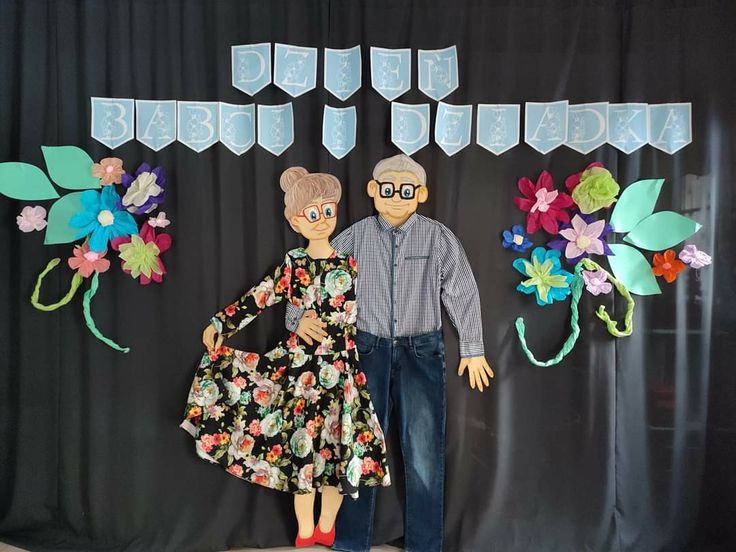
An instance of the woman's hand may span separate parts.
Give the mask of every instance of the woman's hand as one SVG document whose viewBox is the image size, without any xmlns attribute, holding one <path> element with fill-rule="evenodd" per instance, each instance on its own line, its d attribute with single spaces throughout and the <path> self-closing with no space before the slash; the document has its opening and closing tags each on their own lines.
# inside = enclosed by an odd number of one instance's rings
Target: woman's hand
<svg viewBox="0 0 736 552">
<path fill-rule="evenodd" d="M 304 313 L 300 321 L 295 333 L 309 345 L 313 345 L 313 340 L 321 342 L 324 337 L 327 337 L 327 332 L 322 329 L 326 327 L 326 325 L 323 321 L 318 318 L 316 312 L 313 310 L 309 310 Z"/>
<path fill-rule="evenodd" d="M 215 351 L 221 347 L 224 337 L 218 333 L 214 325 L 211 324 L 204 329 L 202 336 L 202 341 L 209 351 Z"/>
</svg>

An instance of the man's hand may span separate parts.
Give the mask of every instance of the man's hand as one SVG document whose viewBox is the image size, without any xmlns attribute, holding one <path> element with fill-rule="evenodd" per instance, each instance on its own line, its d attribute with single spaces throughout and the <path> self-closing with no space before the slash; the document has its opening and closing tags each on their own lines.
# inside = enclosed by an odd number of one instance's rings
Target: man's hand
<svg viewBox="0 0 736 552">
<path fill-rule="evenodd" d="M 484 356 L 471 357 L 461 358 L 458 370 L 458 375 L 462 376 L 467 367 L 468 371 L 470 387 L 475 390 L 477 384 L 478 390 L 482 392 L 484 385 L 489 388 L 490 384 L 489 379 L 494 377 L 494 373 Z"/>
<path fill-rule="evenodd" d="M 305 312 L 300 321 L 295 333 L 309 345 L 313 345 L 313 340 L 320 342 L 329 334 L 323 329 L 327 324 L 318 318 L 316 313 L 313 309 Z"/>
<path fill-rule="evenodd" d="M 215 351 L 221 347 L 224 337 L 218 333 L 214 325 L 211 324 L 204 329 L 202 336 L 202 341 L 209 351 Z"/>
</svg>

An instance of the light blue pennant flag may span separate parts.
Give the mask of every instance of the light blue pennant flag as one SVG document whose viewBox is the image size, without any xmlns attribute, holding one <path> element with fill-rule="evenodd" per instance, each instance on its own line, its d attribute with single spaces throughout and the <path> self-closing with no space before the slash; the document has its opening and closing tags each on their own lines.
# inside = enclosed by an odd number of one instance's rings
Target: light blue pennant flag
<svg viewBox="0 0 736 552">
<path fill-rule="evenodd" d="M 667 104 L 648 105 L 650 135 L 649 142 L 653 147 L 670 154 L 677 152 L 692 141 L 691 103 L 665 103 Z"/>
<path fill-rule="evenodd" d="M 361 87 L 362 77 L 362 72 L 361 49 L 359 45 L 349 49 L 335 49 L 325 48 L 324 61 L 324 87 L 331 93 L 340 100 L 345 101 Z"/>
<path fill-rule="evenodd" d="M 276 43 L 275 47 L 274 76 L 274 84 L 294 97 L 299 96 L 315 88 L 316 84 L 317 60 L 317 48 L 303 47 Z"/>
<path fill-rule="evenodd" d="M 629 154 L 645 145 L 649 141 L 648 104 L 644 103 L 621 103 L 619 104 L 609 104 L 607 113 L 608 123 L 607 142 L 624 153 Z"/>
<path fill-rule="evenodd" d="M 271 43 L 260 43 L 258 44 L 237 45 L 231 46 L 231 68 L 232 86 L 252 96 L 271 83 Z"/>
<path fill-rule="evenodd" d="M 219 139 L 219 102 L 178 101 L 178 141 L 182 143 L 194 151 L 199 153 L 216 143 Z"/>
<path fill-rule="evenodd" d="M 476 139 L 477 144 L 496 155 L 500 155 L 518 144 L 520 137 L 520 104 L 478 104 L 477 112 Z"/>
<path fill-rule="evenodd" d="M 391 107 L 391 138 L 393 143 L 402 151 L 407 155 L 411 155 L 428 144 L 429 140 L 429 104 L 404 104 L 396 102 L 392 102 Z"/>
<path fill-rule="evenodd" d="M 293 110 L 291 102 L 281 105 L 258 105 L 258 127 L 257 140 L 259 145 L 274 155 L 279 156 L 293 143 L 294 137 L 294 131 Z"/>
<path fill-rule="evenodd" d="M 371 73 L 371 83 L 374 89 L 386 99 L 391 101 L 397 98 L 409 90 L 411 86 L 411 49 L 391 49 L 370 47 Z"/>
<path fill-rule="evenodd" d="M 326 105 L 324 107 L 323 121 L 322 142 L 325 148 L 337 159 L 341 159 L 355 147 L 356 141 L 357 118 L 355 106 L 336 108 Z"/>
<path fill-rule="evenodd" d="M 220 102 L 219 113 L 219 130 L 220 134 L 219 139 L 228 149 L 237 155 L 240 155 L 249 150 L 255 143 L 255 119 L 256 117 L 254 104 L 244 105 L 236 105 Z"/>
<path fill-rule="evenodd" d="M 154 151 L 158 151 L 174 142 L 176 138 L 177 100 L 136 100 L 136 139 Z"/>
<path fill-rule="evenodd" d="M 566 146 L 580 153 L 586 154 L 603 145 L 607 139 L 607 110 L 608 102 L 597 102 L 593 103 L 568 105 L 568 128 Z"/>
<path fill-rule="evenodd" d="M 568 106 L 568 100 L 553 102 L 525 102 L 525 142 L 538 151 L 545 154 L 562 145 L 567 140 Z"/>
<path fill-rule="evenodd" d="M 473 105 L 450 105 L 439 101 L 435 119 L 435 141 L 442 150 L 449 156 L 453 155 L 464 148 L 469 145 L 471 138 L 472 116 Z"/>
<path fill-rule="evenodd" d="M 432 99 L 440 100 L 458 88 L 458 60 L 456 46 L 438 50 L 418 50 L 418 69 L 419 89 Z"/>
<path fill-rule="evenodd" d="M 113 149 L 133 139 L 134 135 L 134 99 L 111 98 L 91 97 L 91 136 L 109 148 Z"/>
</svg>

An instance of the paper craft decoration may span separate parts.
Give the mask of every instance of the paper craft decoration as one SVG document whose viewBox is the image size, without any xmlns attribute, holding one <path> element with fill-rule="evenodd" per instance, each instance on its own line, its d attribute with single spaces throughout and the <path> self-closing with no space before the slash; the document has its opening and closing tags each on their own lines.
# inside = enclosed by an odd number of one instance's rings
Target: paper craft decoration
<svg viewBox="0 0 736 552">
<path fill-rule="evenodd" d="M 700 269 L 711 264 L 712 260 L 711 256 L 704 252 L 699 250 L 695 245 L 690 244 L 685 246 L 678 256 L 684 263 L 690 265 L 691 268 L 696 269 Z"/>
<path fill-rule="evenodd" d="M 620 281 L 624 282 L 630 292 L 639 295 L 651 295 L 660 294 L 661 290 L 651 270 L 650 264 L 641 252 L 634 248 L 623 244 L 609 244 L 614 254 L 608 260 L 610 266 L 612 271 Z"/>
<path fill-rule="evenodd" d="M 194 151 L 198 153 L 208 148 L 219 140 L 219 102 L 184 102 L 180 101 L 177 105 L 178 109 L 177 127 L 179 141 Z"/>
<path fill-rule="evenodd" d="M 641 221 L 653 213 L 655 206 L 665 179 L 646 179 L 631 183 L 621 195 L 611 216 L 611 226 L 619 233 L 631 231 Z"/>
<path fill-rule="evenodd" d="M 154 151 L 158 151 L 174 142 L 177 136 L 177 100 L 135 100 L 136 110 L 136 139 Z"/>
<path fill-rule="evenodd" d="M 437 101 L 441 100 L 459 87 L 458 75 L 458 59 L 456 45 L 447 48 L 438 50 L 418 50 L 418 73 L 419 89 L 427 96 Z"/>
<path fill-rule="evenodd" d="M 554 249 L 548 250 L 543 247 L 538 247 L 533 250 L 530 262 L 522 258 L 518 258 L 512 263 L 515 269 L 528 278 L 519 283 L 516 289 L 524 294 L 534 294 L 538 305 L 543 306 L 551 304 L 555 301 L 564 300 L 571 292 L 570 286 L 574 275 L 561 268 L 560 257 L 560 251 Z"/>
<path fill-rule="evenodd" d="M 615 104 L 609 103 L 607 111 L 607 142 L 624 153 L 629 154 L 647 144 L 649 139 L 648 107 L 647 103 L 627 103 Z"/>
<path fill-rule="evenodd" d="M 411 86 L 411 49 L 391 49 L 370 47 L 371 73 L 371 86 L 388 101 L 392 101 L 408 91 Z"/>
<path fill-rule="evenodd" d="M 220 102 L 219 113 L 219 130 L 220 134 L 219 139 L 228 149 L 237 155 L 241 155 L 253 147 L 256 141 L 255 129 L 256 121 L 255 104 L 243 105 L 236 105 Z"/>
<path fill-rule="evenodd" d="M 274 155 L 279 156 L 294 142 L 294 133 L 293 110 L 291 102 L 286 104 L 273 106 L 261 105 L 257 105 L 258 121 L 258 129 L 257 140 L 259 145 Z"/>
<path fill-rule="evenodd" d="M 317 60 L 317 49 L 276 43 L 274 57 L 274 84 L 295 98 L 315 88 L 316 84 Z"/>
<path fill-rule="evenodd" d="M 478 104 L 477 110 L 476 143 L 485 149 L 496 155 L 500 155 L 518 144 L 520 135 L 520 105 L 514 104 Z"/>
<path fill-rule="evenodd" d="M 697 232 L 702 226 L 698 223 L 677 213 L 669 211 L 665 211 L 652 214 L 641 221 L 624 237 L 624 241 L 645 249 L 653 251 L 663 250 L 674 246 L 685 240 Z"/>
<path fill-rule="evenodd" d="M 22 200 L 40 200 L 58 198 L 58 194 L 44 172 L 36 166 L 27 163 L 17 162 L 4 162 L 0 164 L 0 193 L 10 198 Z"/>
<path fill-rule="evenodd" d="M 16 224 L 21 231 L 26 233 L 30 232 L 43 230 L 47 226 L 46 215 L 46 210 L 41 206 L 26 206 L 16 218 Z"/>
<path fill-rule="evenodd" d="M 471 138 L 472 114 L 472 105 L 463 105 L 459 106 L 447 104 L 440 102 L 438 105 L 435 120 L 435 141 L 442 150 L 450 157 L 470 144 Z"/>
<path fill-rule="evenodd" d="M 259 44 L 237 45 L 231 46 L 231 64 L 232 86 L 252 96 L 271 83 L 271 43 L 261 43 Z"/>
<path fill-rule="evenodd" d="M 607 102 L 591 103 L 568 105 L 568 130 L 566 146 L 582 154 L 587 154 L 606 143 L 607 135 Z"/>
<path fill-rule="evenodd" d="M 335 108 L 327 105 L 324 107 L 323 120 L 322 142 L 325 148 L 337 159 L 341 159 L 355 147 L 356 141 L 357 117 L 356 110 L 354 106 L 343 108 Z"/>
<path fill-rule="evenodd" d="M 664 278 L 667 283 L 673 283 L 677 278 L 678 274 L 685 270 L 686 266 L 685 263 L 678 259 L 674 250 L 669 249 L 661 253 L 656 253 L 653 258 L 653 262 L 652 273 L 656 276 L 660 276 Z"/>
<path fill-rule="evenodd" d="M 513 201 L 519 209 L 527 213 L 527 222 L 526 229 L 529 234 L 533 234 L 541 228 L 553 235 L 557 234 L 560 222 L 565 223 L 570 222 L 569 213 L 565 210 L 573 205 L 572 199 L 568 194 L 556 190 L 551 174 L 542 170 L 535 184 L 527 177 L 519 178 L 518 187 L 524 197 L 515 197 Z"/>
<path fill-rule="evenodd" d="M 84 210 L 84 206 L 82 202 L 82 196 L 83 192 L 73 192 L 65 195 L 52 204 L 48 217 L 48 224 L 45 235 L 44 244 L 49 245 L 75 242 L 78 238 L 79 229 L 70 225 L 70 220 L 78 213 Z"/>
<path fill-rule="evenodd" d="M 91 97 L 91 136 L 108 147 L 114 149 L 134 138 L 134 100 L 125 98 L 109 98 Z"/>
<path fill-rule="evenodd" d="M 545 154 L 562 145 L 567 140 L 568 124 L 568 100 L 553 102 L 525 102 L 525 142 L 541 153 Z"/>
<path fill-rule="evenodd" d="M 691 103 L 668 103 L 648 106 L 650 138 L 650 143 L 653 147 L 670 154 L 677 152 L 692 141 Z"/>
<path fill-rule="evenodd" d="M 359 45 L 347 49 L 338 49 L 324 48 L 324 88 L 340 100 L 345 101 L 361 87 L 362 81 L 362 70 L 361 49 Z"/>
<path fill-rule="evenodd" d="M 411 155 L 429 143 L 429 104 L 420 104 L 412 105 L 392 102 L 391 107 L 391 140 L 401 151 L 408 155 Z"/>
</svg>

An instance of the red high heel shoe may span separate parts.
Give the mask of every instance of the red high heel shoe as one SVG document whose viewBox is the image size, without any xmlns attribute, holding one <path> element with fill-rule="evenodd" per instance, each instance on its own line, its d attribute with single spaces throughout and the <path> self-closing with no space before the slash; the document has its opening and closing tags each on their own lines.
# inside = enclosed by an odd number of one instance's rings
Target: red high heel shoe
<svg viewBox="0 0 736 552">
<path fill-rule="evenodd" d="M 313 546 L 315 543 L 315 532 L 311 536 L 307 538 L 302 538 L 298 533 L 295 542 L 295 548 L 304 548 Z"/>
<path fill-rule="evenodd" d="M 315 528 L 313 537 L 315 543 L 330 547 L 334 544 L 335 536 L 335 524 L 333 524 L 332 529 L 327 533 L 322 532 L 318 524 Z"/>
</svg>

